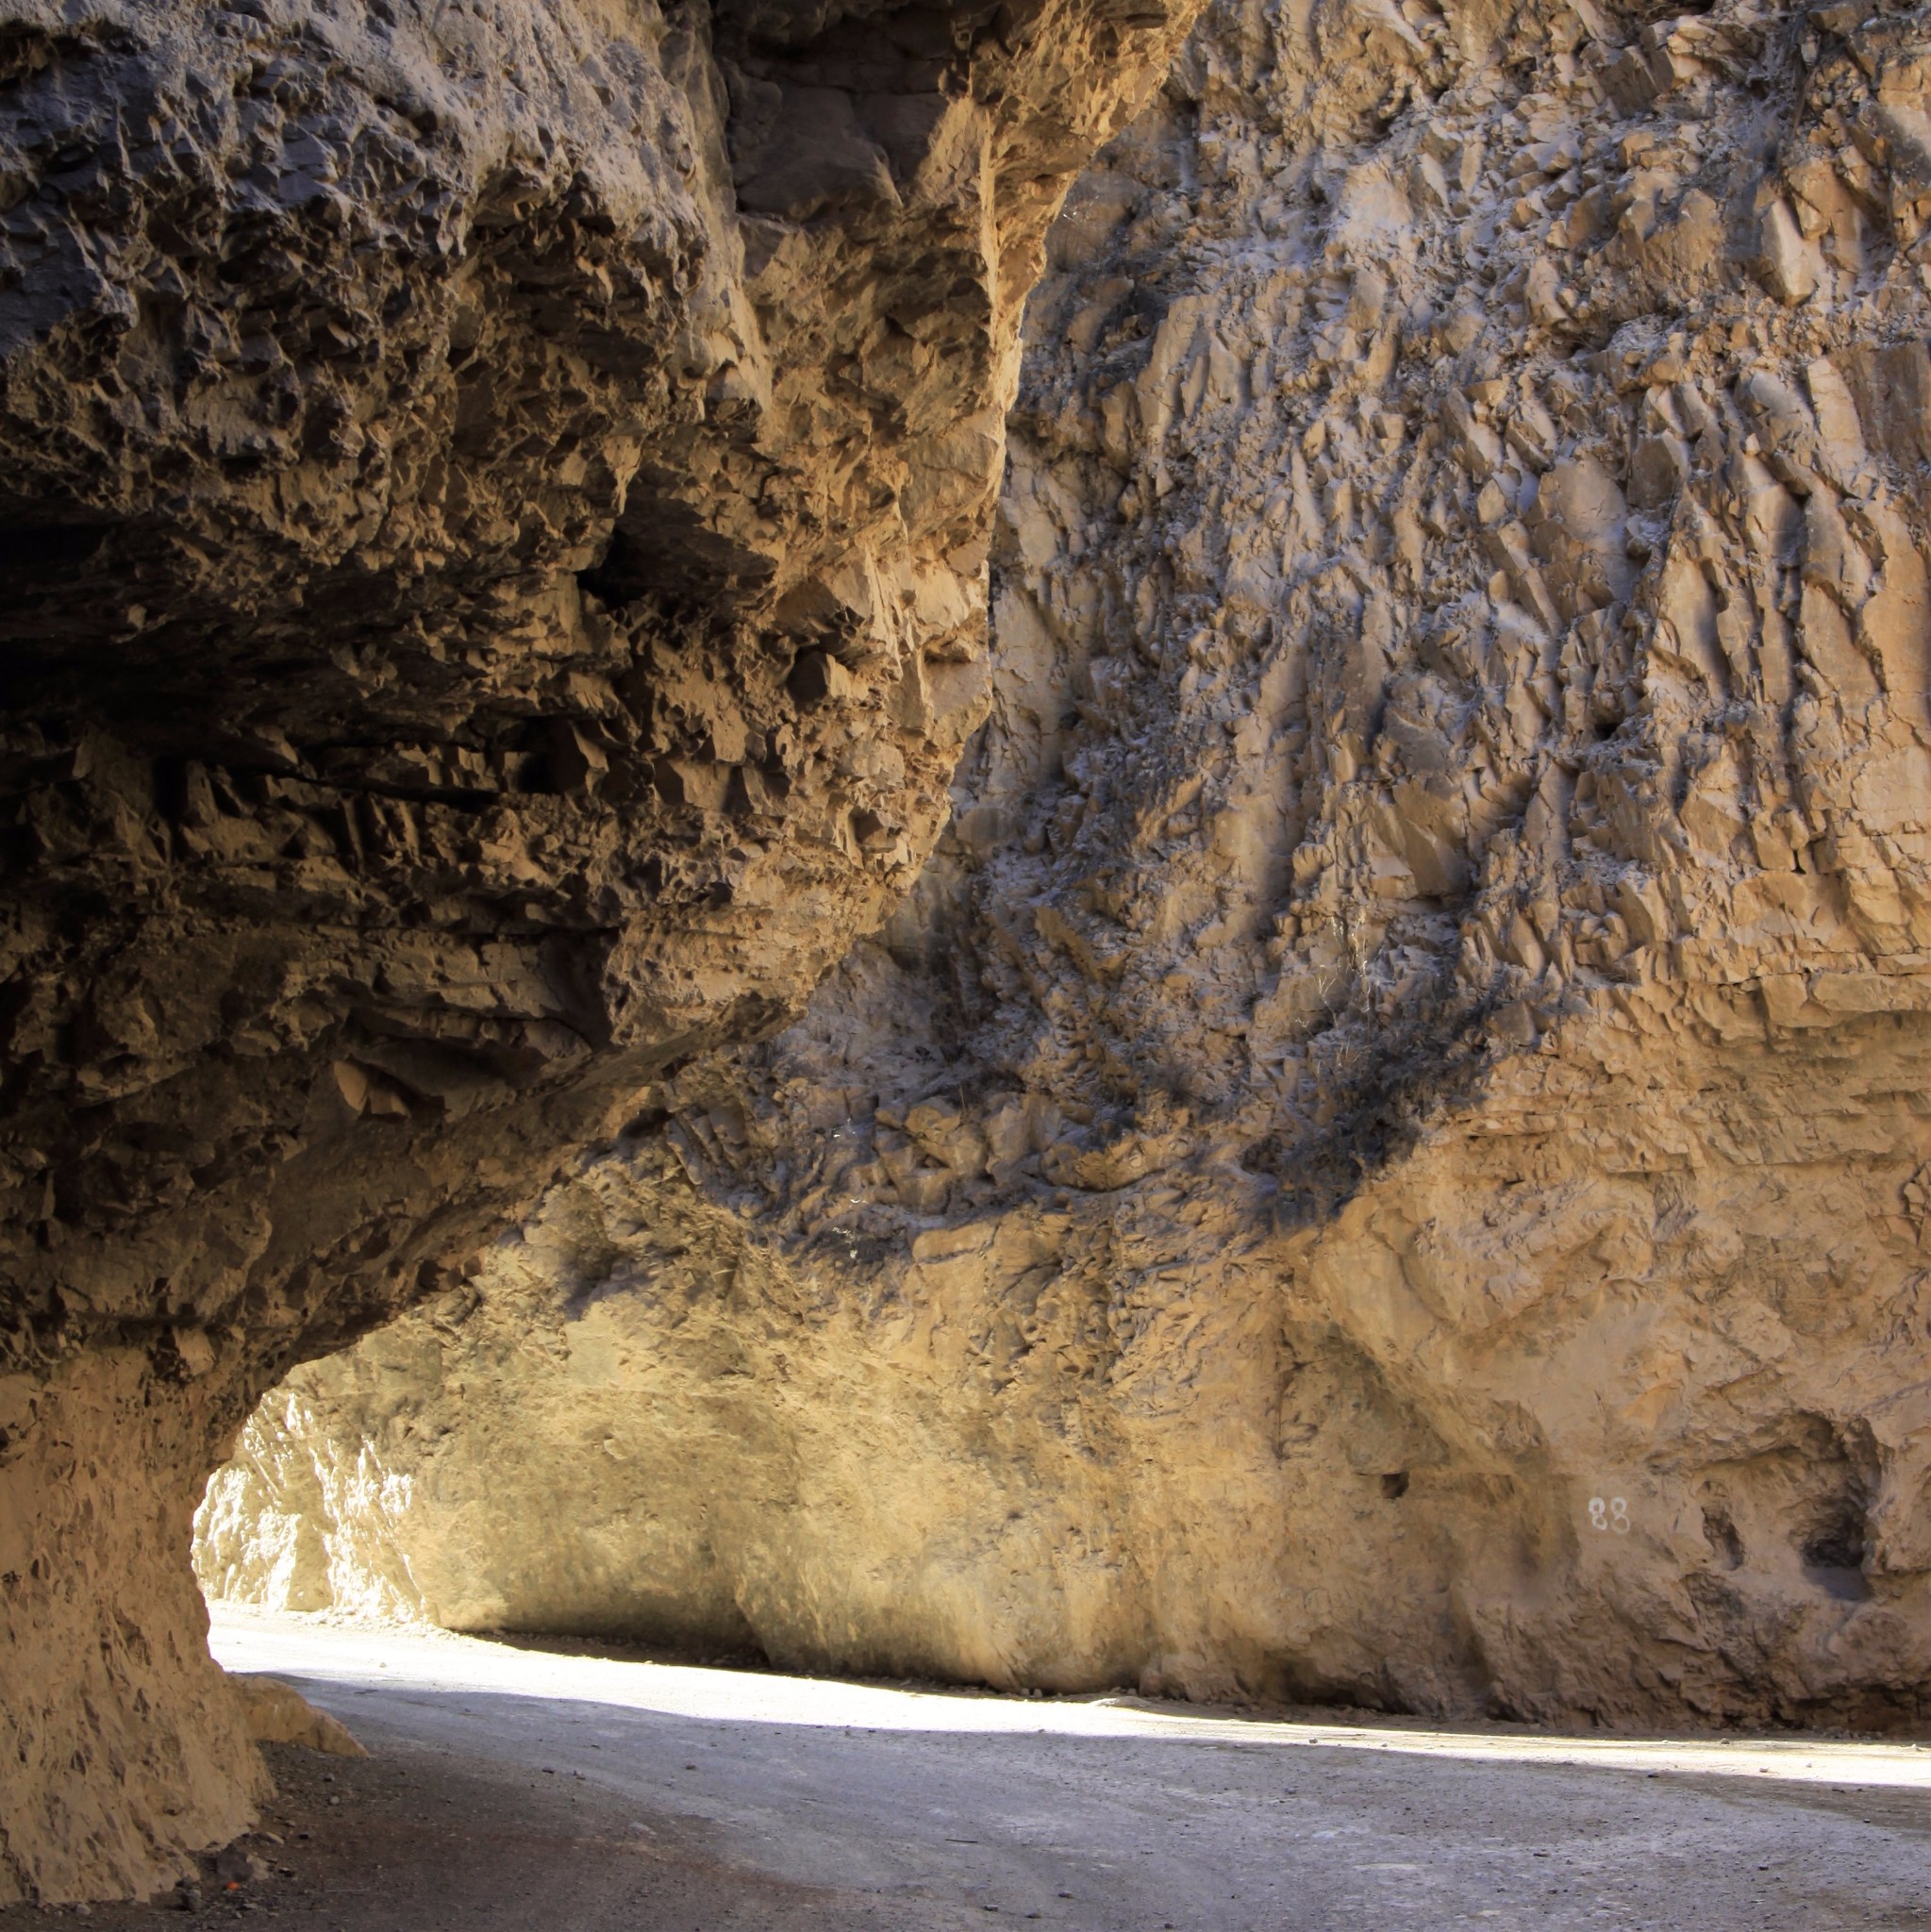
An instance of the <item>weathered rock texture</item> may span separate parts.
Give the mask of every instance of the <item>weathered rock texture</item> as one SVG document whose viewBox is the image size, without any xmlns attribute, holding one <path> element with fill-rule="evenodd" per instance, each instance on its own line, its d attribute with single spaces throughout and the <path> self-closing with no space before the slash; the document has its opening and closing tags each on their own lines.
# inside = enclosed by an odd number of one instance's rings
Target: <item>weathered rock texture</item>
<svg viewBox="0 0 1931 1932">
<path fill-rule="evenodd" d="M 241 1707 L 248 1733 L 254 1742 L 292 1744 L 332 1755 L 360 1757 L 369 1754 L 341 1722 L 312 1707 L 291 1687 L 273 1677 L 257 1674 L 230 1674 L 229 1684 Z"/>
<path fill-rule="evenodd" d="M 1931 622 L 1926 591 L 1931 53 L 1921 14 L 1719 5 L 1677 19 L 1610 7 L 1332 0 L 1291 9 L 1225 0 L 1155 108 L 1088 175 L 1054 236 L 1055 271 L 1034 307 L 996 571 L 993 714 L 961 777 L 957 818 L 912 904 L 774 1047 L 665 1083 L 633 1150 L 581 1172 L 471 1285 L 277 1395 L 207 1503 L 199 1560 L 209 1588 L 291 1603 L 391 1605 L 452 1622 L 642 1630 L 822 1664 L 1032 1683 L 1340 1697 L 1408 1709 L 1610 1722 L 1922 1720 L 1931 1674 Z"/>
<path fill-rule="evenodd" d="M 487 0 L 458 6 L 11 0 L 0 45 L 0 565 L 6 575 L 0 797 L 8 880 L 0 926 L 0 1901 L 141 1888 L 243 1822 L 258 1770 L 206 1649 L 188 1558 L 189 1512 L 265 1386 L 458 1273 L 480 1237 L 531 1208 L 570 1153 L 620 1125 L 642 1079 L 703 1049 L 768 1033 L 910 884 L 938 830 L 958 745 L 985 707 L 984 560 L 1024 296 L 1070 175 L 1164 70 L 1184 23 L 1151 0 L 909 5 Z"/>
</svg>

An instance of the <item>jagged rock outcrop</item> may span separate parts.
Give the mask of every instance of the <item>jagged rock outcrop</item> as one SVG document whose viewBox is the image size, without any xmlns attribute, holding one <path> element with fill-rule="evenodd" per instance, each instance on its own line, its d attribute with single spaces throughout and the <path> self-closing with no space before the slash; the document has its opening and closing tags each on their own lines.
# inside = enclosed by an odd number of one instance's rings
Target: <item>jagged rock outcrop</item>
<svg viewBox="0 0 1931 1932">
<path fill-rule="evenodd" d="M 769 1033 L 910 884 L 938 830 L 957 747 L 984 708 L 984 556 L 1024 298 L 1066 181 L 1164 69 L 1185 23 L 1163 5 L 1060 0 L 1026 5 L 299 5 L 291 0 L 14 0 L 0 42 L 0 559 L 6 575 L 0 949 L 0 1901 L 142 1890 L 245 1822 L 258 1767 L 207 1648 L 188 1557 L 191 1509 L 264 1387 L 462 1271 L 476 1245 L 633 1111 L 639 1083 L 704 1050 Z"/>
<path fill-rule="evenodd" d="M 1930 1238 L 1931 623 L 1925 582 L 1931 73 L 1922 13 L 1720 2 L 1706 12 L 1338 0 L 1305 10 L 1224 0 L 1157 105 L 1082 181 L 1033 312 L 997 560 L 992 717 L 960 775 L 956 821 L 911 904 L 774 1046 L 664 1082 L 633 1146 L 575 1174 L 465 1289 L 289 1386 L 208 1496 L 199 1557 L 209 1588 L 305 1605 L 358 1600 L 460 1622 L 634 1630 L 824 1665 L 1067 1686 L 1115 1682 L 1589 1721 L 1921 1721 L 1931 1674 Z"/>
</svg>

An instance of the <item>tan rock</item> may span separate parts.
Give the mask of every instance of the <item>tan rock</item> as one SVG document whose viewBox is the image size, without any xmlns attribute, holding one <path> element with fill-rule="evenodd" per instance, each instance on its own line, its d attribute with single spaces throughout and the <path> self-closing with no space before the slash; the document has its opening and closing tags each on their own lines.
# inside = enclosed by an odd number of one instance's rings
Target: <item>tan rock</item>
<svg viewBox="0 0 1931 1932">
<path fill-rule="evenodd" d="M 340 1721 L 309 1705 L 293 1688 L 264 1674 L 230 1674 L 229 1681 L 239 1700 L 250 1738 L 256 1742 L 297 1745 L 325 1754 L 355 1757 L 368 1757 L 368 1752 Z"/>
<path fill-rule="evenodd" d="M 192 1504 L 265 1385 L 462 1274 L 673 1060 L 769 1033 L 908 891 L 941 830 L 957 749 L 985 708 L 986 557 L 1024 300 L 1065 184 L 1157 80 L 1186 24 L 1178 11 L 1056 0 L 998 24 L 937 10 L 529 4 L 328 9 L 144 0 L 111 16 L 14 8 L 0 137 L 9 211 L 0 244 L 0 547 L 8 570 L 0 785 L 8 890 L 0 910 L 0 1380 L 28 1385 L 0 1428 L 0 1903 L 146 1891 L 246 1823 L 260 1767 L 206 1652 L 187 1556 Z"/>
<path fill-rule="evenodd" d="M 1329 1697 L 1420 1711 L 1605 1723 L 1921 1723 L 1931 1665 L 1923 1338 L 1931 882 L 1918 557 L 1931 407 L 1924 289 L 1866 210 L 1918 193 L 1910 143 L 1874 108 L 1917 87 L 1906 24 L 1825 29 L 1806 68 L 1784 31 L 1723 5 L 1707 15 L 1590 28 L 1505 62 L 1482 28 L 1264 14 L 1278 52 L 1257 82 L 1248 13 L 1216 9 L 1157 102 L 1074 194 L 1033 307 L 997 546 L 990 719 L 956 781 L 956 820 L 905 911 L 844 964 L 789 1033 L 654 1089 L 682 1155 L 648 1131 L 572 1178 L 461 1292 L 296 1377 L 208 1493 L 198 1555 L 209 1586 L 274 1602 L 303 1532 L 344 1607 L 413 1576 L 415 1615 L 639 1634 L 811 1665 L 1025 1684 Z M 1761 102 L 1774 99 L 1790 201 L 1761 184 Z M 1770 304 L 1745 254 L 1767 233 L 1783 279 Z"/>
<path fill-rule="evenodd" d="M 1783 303 L 1793 306 L 1806 300 L 1817 289 L 1821 265 L 1788 202 L 1780 199 L 1772 202 L 1761 217 L 1758 239 L 1760 272 L 1766 287 Z"/>
</svg>

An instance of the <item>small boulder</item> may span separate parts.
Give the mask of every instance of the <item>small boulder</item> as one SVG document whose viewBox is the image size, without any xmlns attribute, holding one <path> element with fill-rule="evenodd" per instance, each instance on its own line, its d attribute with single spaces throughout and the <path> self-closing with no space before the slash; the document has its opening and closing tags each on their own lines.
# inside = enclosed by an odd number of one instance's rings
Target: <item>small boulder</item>
<svg viewBox="0 0 1931 1932">
<path fill-rule="evenodd" d="M 292 1744 L 329 1754 L 353 1757 L 366 1757 L 368 1753 L 341 1722 L 312 1707 L 290 1686 L 269 1675 L 230 1674 L 229 1681 L 240 1699 L 249 1734 L 255 1742 Z"/>
</svg>

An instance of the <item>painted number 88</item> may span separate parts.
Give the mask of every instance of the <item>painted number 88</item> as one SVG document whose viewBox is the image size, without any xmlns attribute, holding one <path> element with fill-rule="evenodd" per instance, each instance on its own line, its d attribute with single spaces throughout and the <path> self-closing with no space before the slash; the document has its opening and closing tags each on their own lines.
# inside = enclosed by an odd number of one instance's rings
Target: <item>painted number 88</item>
<svg viewBox="0 0 1931 1932">
<path fill-rule="evenodd" d="M 1596 1532 L 1627 1535 L 1631 1529 L 1626 1499 L 1619 1496 L 1605 1501 L 1602 1497 L 1592 1497 L 1588 1505 L 1591 1526 Z"/>
</svg>

